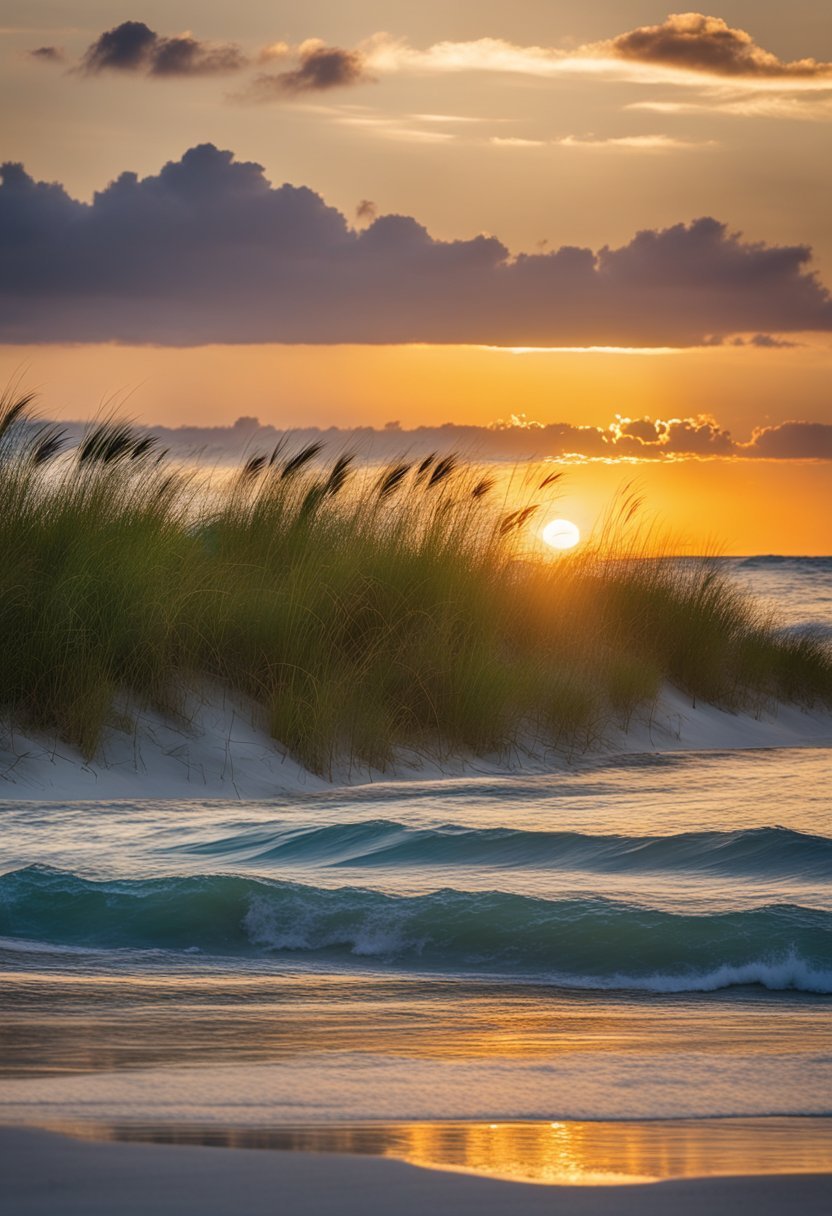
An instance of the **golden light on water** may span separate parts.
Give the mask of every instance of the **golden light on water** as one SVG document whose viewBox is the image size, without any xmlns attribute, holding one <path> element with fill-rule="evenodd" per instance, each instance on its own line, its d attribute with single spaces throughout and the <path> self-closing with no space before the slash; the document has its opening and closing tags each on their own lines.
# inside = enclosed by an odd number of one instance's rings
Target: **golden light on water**
<svg viewBox="0 0 832 1216">
<path fill-rule="evenodd" d="M 636 1184 L 676 1178 L 827 1172 L 832 1161 L 829 1119 L 771 1118 L 687 1119 L 647 1122 L 543 1121 L 469 1122 L 441 1121 L 341 1124 L 275 1128 L 128 1122 L 119 1124 L 87 1120 L 46 1122 L 40 1125 L 82 1139 L 127 1141 L 385 1157 L 425 1168 L 542 1185 L 581 1186 Z"/>
<path fill-rule="evenodd" d="M 554 519 L 547 523 L 541 531 L 541 536 L 544 542 L 553 549 L 560 551 L 570 550 L 578 545 L 580 541 L 580 530 L 573 522 L 563 519 Z"/>
</svg>

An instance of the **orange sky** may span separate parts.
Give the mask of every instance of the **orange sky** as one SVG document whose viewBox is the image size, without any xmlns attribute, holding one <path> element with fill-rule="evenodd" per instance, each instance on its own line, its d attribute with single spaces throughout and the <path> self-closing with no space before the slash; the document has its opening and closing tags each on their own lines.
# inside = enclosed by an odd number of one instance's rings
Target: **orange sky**
<svg viewBox="0 0 832 1216">
<path fill-rule="evenodd" d="M 617 413 L 671 417 L 709 413 L 743 440 L 754 427 L 796 418 L 822 422 L 829 419 L 830 351 L 822 342 L 808 344 L 794 349 L 762 350 L 730 347 L 669 353 L 524 353 L 453 346 L 215 346 L 183 349 L 110 345 L 0 346 L 0 381 L 19 373 L 41 393 L 44 410 L 56 418 L 87 418 L 108 398 L 126 399 L 128 412 L 151 424 L 228 425 L 244 413 L 276 426 L 382 425 L 396 419 L 407 427 L 453 422 L 486 425 L 522 412 L 532 420 L 606 426 Z"/>
<path fill-rule="evenodd" d="M 155 424 L 223 425 L 246 413 L 279 427 L 377 425 L 398 418 L 406 429 L 418 423 L 491 422 L 523 409 L 532 418 L 607 426 L 616 412 L 661 415 L 712 410 L 744 442 L 754 422 L 788 418 L 789 386 L 801 382 L 818 393 L 817 420 L 823 420 L 824 357 L 794 367 L 795 352 L 734 350 L 670 355 L 524 355 L 459 348 L 204 348 L 188 351 L 76 346 L 0 350 L 0 374 L 24 370 L 26 381 L 40 387 L 42 408 L 50 417 L 76 419 L 90 416 L 117 393 L 127 414 Z M 832 470 L 828 461 L 717 459 L 569 464 L 556 511 L 575 521 L 585 535 L 595 527 L 624 485 L 633 483 L 645 498 L 644 512 L 672 537 L 675 548 L 692 553 L 715 549 L 727 554 L 773 553 L 811 555 L 832 553 Z M 740 387 L 751 374 L 758 377 L 758 394 L 752 409 L 738 401 Z"/>
<path fill-rule="evenodd" d="M 832 476 L 827 462 L 712 459 L 693 459 L 667 464 L 646 461 L 636 465 L 587 465 L 567 467 L 562 499 L 557 502 L 557 513 L 576 522 L 585 534 L 594 527 L 624 486 L 630 485 L 644 496 L 643 518 L 654 521 L 659 535 L 664 532 L 671 550 L 695 554 L 710 552 L 739 556 L 765 554 L 812 556 L 832 554 L 832 511 L 819 509 L 820 504 L 830 501 Z"/>
</svg>

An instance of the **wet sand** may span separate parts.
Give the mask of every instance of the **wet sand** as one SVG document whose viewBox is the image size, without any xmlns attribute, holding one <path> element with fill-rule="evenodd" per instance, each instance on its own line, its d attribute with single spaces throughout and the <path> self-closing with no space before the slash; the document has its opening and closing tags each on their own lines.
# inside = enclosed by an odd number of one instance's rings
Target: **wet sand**
<svg viewBox="0 0 832 1216">
<path fill-rule="evenodd" d="M 825 1216 L 832 1208 L 832 1175 L 786 1175 L 691 1179 L 619 1186 L 536 1186 L 419 1168 L 397 1161 L 358 1156 L 80 1141 L 37 1130 L 0 1128 L 0 1207 L 16 1216 L 141 1216 L 198 1216 L 337 1216 L 422 1216 L 426 1212 L 456 1216 L 535 1216 L 539 1213 L 590 1216 L 675 1216 L 731 1216 L 738 1211 L 753 1210 L 756 1216 L 782 1216 L 791 1211 L 805 1216 Z"/>
</svg>

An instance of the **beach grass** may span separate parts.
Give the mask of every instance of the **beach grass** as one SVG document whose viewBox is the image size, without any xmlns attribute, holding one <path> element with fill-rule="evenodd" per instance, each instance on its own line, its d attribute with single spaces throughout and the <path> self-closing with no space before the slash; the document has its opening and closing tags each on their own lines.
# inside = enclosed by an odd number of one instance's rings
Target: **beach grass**
<svg viewBox="0 0 832 1216">
<path fill-rule="evenodd" d="M 440 755 L 503 752 L 530 736 L 567 749 L 585 749 L 653 700 L 666 680 L 696 698 L 735 709 L 777 700 L 832 705 L 832 656 L 820 640 L 783 634 L 740 592 L 717 562 L 663 560 L 632 521 L 638 503 L 630 496 L 618 502 L 600 536 L 574 553 L 547 557 L 533 542 L 542 511 L 558 492 L 557 475 L 543 476 L 510 504 L 491 477 L 447 454 L 372 469 L 358 467 L 347 453 L 327 457 L 316 445 L 253 453 L 234 475 L 210 482 L 171 463 L 148 435 L 112 418 L 92 425 L 80 445 L 66 452 L 57 429 L 32 423 L 30 398 L 7 394 L 0 407 L 0 618 L 4 655 L 0 670 L 0 711 L 8 720 L 64 738 L 92 758 L 103 733 L 131 703 L 179 714 L 187 690 L 211 681 L 258 703 L 274 737 L 308 768 L 326 775 L 342 759 L 384 769 L 402 747 Z"/>
</svg>

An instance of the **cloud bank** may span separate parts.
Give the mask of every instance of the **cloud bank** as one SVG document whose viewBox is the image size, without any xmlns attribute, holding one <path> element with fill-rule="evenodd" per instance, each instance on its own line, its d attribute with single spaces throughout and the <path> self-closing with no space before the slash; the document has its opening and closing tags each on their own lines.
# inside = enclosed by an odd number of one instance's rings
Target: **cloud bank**
<svg viewBox="0 0 832 1216">
<path fill-rule="evenodd" d="M 319 39 L 309 39 L 294 48 L 283 42 L 276 42 L 261 48 L 255 54 L 247 54 L 237 43 L 203 40 L 188 32 L 175 35 L 161 35 L 142 21 L 129 20 L 101 33 L 88 47 L 77 63 L 77 75 L 95 76 L 110 72 L 134 74 L 150 78 L 191 77 L 238 73 L 255 66 L 263 67 L 277 60 L 294 59 L 295 66 L 276 72 L 259 72 L 237 99 L 269 100 L 301 94 L 322 92 L 372 81 L 363 52 L 327 45 Z M 45 46 L 30 50 L 29 56 L 42 62 L 63 63 L 67 58 L 60 48 Z"/>
<path fill-rule="evenodd" d="M 0 340 L 5 342 L 108 341 L 183 346 L 213 343 L 436 343 L 508 346 L 692 346 L 733 334 L 832 331 L 832 297 L 810 269 L 810 249 L 749 243 L 712 218 L 639 233 L 626 245 L 597 251 L 569 246 L 516 257 L 493 235 L 454 241 L 435 240 L 412 216 L 380 215 L 359 230 L 311 189 L 270 185 L 260 164 L 234 161 L 233 154 L 204 143 L 145 179 L 127 171 L 86 204 L 71 198 L 61 185 L 34 181 L 19 164 L 3 165 L 0 189 Z"/>
<path fill-rule="evenodd" d="M 305 427 L 288 430 L 262 423 L 255 417 L 241 417 L 231 426 L 207 427 L 185 426 L 172 428 L 158 426 L 146 427 L 179 457 L 197 454 L 208 460 L 232 461 L 270 448 L 285 437 L 295 449 L 313 442 L 323 444 L 325 457 L 351 450 L 364 460 L 395 461 L 405 457 L 420 459 L 431 453 L 458 452 L 474 460 L 493 461 L 560 460 L 566 463 L 632 461 L 667 462 L 692 459 L 832 460 L 832 424 L 792 421 L 754 430 L 748 441 L 739 441 L 709 415 L 684 418 L 616 418 L 608 427 L 529 422 L 523 416 L 489 426 L 449 424 L 404 429 L 394 421 L 381 428 Z M 84 424 L 61 424 L 71 443 L 79 442 L 84 432 Z"/>
<path fill-rule="evenodd" d="M 163 37 L 141 21 L 129 20 L 101 34 L 88 48 L 79 63 L 83 72 L 93 74 L 111 70 L 143 73 L 149 76 L 194 75 L 236 71 L 292 53 L 298 65 L 286 71 L 256 76 L 249 89 L 257 100 L 361 84 L 379 75 L 483 72 L 544 77 L 604 73 L 626 79 L 688 83 L 697 76 L 762 88 L 822 88 L 832 86 L 832 64 L 809 57 L 788 62 L 759 46 L 748 31 L 730 26 L 723 18 L 696 12 L 672 13 L 659 24 L 638 27 L 605 40 L 568 50 L 550 46 L 520 45 L 491 36 L 464 42 L 445 40 L 423 48 L 414 47 L 406 39 L 379 32 L 352 49 L 329 46 L 315 37 L 294 48 L 278 42 L 247 56 L 236 43 L 206 42 L 189 33 Z M 32 53 L 48 60 L 50 47 Z"/>
</svg>

